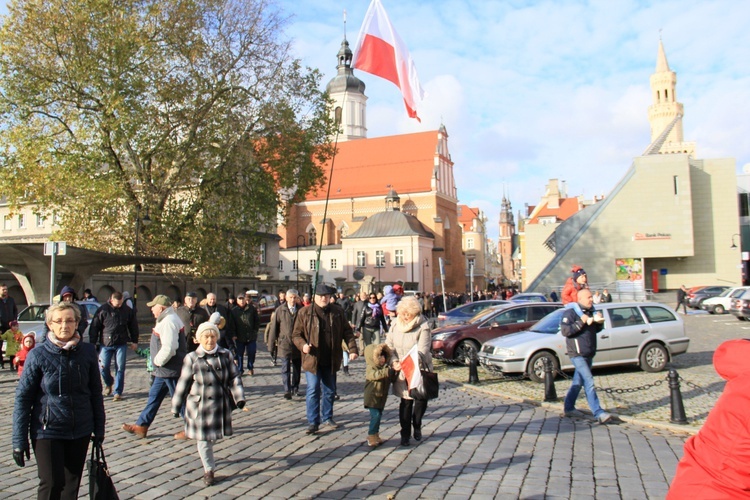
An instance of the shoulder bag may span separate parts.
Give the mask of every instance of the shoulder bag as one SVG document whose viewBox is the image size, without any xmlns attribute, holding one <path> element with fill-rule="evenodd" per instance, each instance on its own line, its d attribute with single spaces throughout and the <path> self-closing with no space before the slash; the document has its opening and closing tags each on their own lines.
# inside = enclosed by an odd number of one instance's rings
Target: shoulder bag
<svg viewBox="0 0 750 500">
<path fill-rule="evenodd" d="M 93 500 L 117 500 L 119 499 L 108 468 L 101 443 L 92 443 L 91 455 L 88 461 L 89 485 L 89 498 Z"/>
</svg>

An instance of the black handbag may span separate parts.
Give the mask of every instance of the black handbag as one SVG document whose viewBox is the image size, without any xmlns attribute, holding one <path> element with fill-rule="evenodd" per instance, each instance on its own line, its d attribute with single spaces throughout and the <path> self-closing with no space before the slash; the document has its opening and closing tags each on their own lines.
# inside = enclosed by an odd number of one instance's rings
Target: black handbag
<svg viewBox="0 0 750 500">
<path fill-rule="evenodd" d="M 87 463 L 89 476 L 89 498 L 93 500 L 117 500 L 119 499 L 107 465 L 102 445 L 100 444 L 92 444 L 91 456 Z"/>
<path fill-rule="evenodd" d="M 439 384 L 438 375 L 427 368 L 427 364 L 424 359 L 424 356 L 421 352 L 419 356 L 420 366 L 420 371 L 422 378 L 422 386 L 420 387 L 409 390 L 409 395 L 412 399 L 419 400 L 430 400 L 438 398 L 439 394 Z"/>
</svg>

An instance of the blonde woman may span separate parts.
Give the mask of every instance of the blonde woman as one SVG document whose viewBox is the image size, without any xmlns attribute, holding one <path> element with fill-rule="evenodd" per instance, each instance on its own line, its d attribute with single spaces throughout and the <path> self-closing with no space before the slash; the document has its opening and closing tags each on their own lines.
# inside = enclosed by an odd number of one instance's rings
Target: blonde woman
<svg viewBox="0 0 750 500">
<path fill-rule="evenodd" d="M 427 401 L 421 400 L 415 400 L 409 397 L 408 388 L 404 375 L 400 371 L 400 360 L 404 358 L 412 347 L 416 344 L 422 359 L 432 371 L 431 344 L 431 334 L 428 321 L 422 314 L 422 309 L 417 299 L 411 295 L 401 299 L 396 310 L 397 315 L 391 326 L 386 342 L 391 351 L 391 365 L 394 370 L 399 371 L 399 376 L 393 386 L 393 393 L 401 398 L 399 413 L 401 428 L 401 446 L 409 446 L 412 433 L 412 425 L 414 439 L 418 441 L 422 440 L 422 421 L 427 405 Z"/>
<path fill-rule="evenodd" d="M 231 413 L 233 405 L 242 410 L 245 404 L 244 393 L 238 368 L 235 364 L 231 352 L 218 345 L 219 331 L 217 325 L 211 322 L 204 322 L 197 328 L 196 337 L 199 347 L 185 357 L 181 373 L 172 401 L 172 414 L 178 418 L 180 409 L 185 403 L 185 437 L 191 439 L 196 439 L 198 452 L 204 468 L 203 482 L 208 486 L 214 485 L 215 462 L 213 452 L 213 445 L 219 439 L 233 434 Z"/>
</svg>

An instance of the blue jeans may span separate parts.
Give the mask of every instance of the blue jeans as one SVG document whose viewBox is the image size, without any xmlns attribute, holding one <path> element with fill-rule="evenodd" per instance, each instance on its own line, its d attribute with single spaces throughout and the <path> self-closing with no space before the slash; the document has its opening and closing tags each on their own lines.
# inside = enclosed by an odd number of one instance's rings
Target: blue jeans
<svg viewBox="0 0 750 500">
<path fill-rule="evenodd" d="M 370 422 L 369 426 L 368 435 L 374 435 L 379 433 L 380 425 L 383 412 L 383 409 L 375 408 L 369 408 L 370 416 Z"/>
<path fill-rule="evenodd" d="M 594 385 L 594 380 L 591 372 L 592 358 L 579 356 L 571 357 L 571 361 L 575 367 L 575 372 L 571 386 L 564 400 L 564 411 L 569 412 L 575 409 L 575 403 L 579 395 L 582 385 L 584 389 L 589 407 L 595 417 L 598 418 L 604 411 L 601 407 Z"/>
<path fill-rule="evenodd" d="M 176 384 L 178 379 L 157 377 L 154 377 L 153 383 L 150 388 L 146 406 L 136 422 L 136 425 L 148 427 L 153 421 L 164 398 L 169 394 L 171 398 L 175 392 Z M 184 405 L 180 412 L 182 417 L 184 414 Z"/>
<path fill-rule="evenodd" d="M 301 358 L 292 358 L 291 354 L 281 358 L 281 372 L 283 387 L 285 393 L 290 393 L 298 391 L 301 377 Z"/>
<path fill-rule="evenodd" d="M 123 395 L 127 352 L 128 344 L 123 344 L 109 347 L 102 346 L 101 351 L 99 356 L 100 372 L 105 386 L 112 386 L 114 383 L 114 394 Z M 110 371 L 113 354 L 115 357 L 115 378 L 113 379 Z"/>
<path fill-rule="evenodd" d="M 309 372 L 305 371 L 307 385 L 306 396 L 306 408 L 308 425 L 320 425 L 321 421 L 325 422 L 333 419 L 333 406 L 336 383 L 336 375 L 331 367 L 320 368 L 319 366 L 316 373 Z"/>
<path fill-rule="evenodd" d="M 257 349 L 257 342 L 255 341 L 246 343 L 239 340 L 235 341 L 237 353 L 237 358 L 240 374 L 242 374 L 244 370 L 243 365 L 244 355 L 247 354 L 247 370 L 253 370 Z"/>
</svg>

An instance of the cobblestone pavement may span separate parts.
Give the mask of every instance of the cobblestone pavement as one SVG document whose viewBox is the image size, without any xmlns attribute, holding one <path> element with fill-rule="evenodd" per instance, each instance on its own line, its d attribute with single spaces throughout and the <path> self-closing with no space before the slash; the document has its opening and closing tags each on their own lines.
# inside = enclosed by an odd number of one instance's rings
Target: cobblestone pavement
<svg viewBox="0 0 750 500">
<path fill-rule="evenodd" d="M 713 369 L 712 359 L 715 348 L 724 341 L 734 338 L 750 337 L 750 323 L 740 321 L 732 315 L 712 315 L 702 311 L 691 311 L 683 316 L 691 342 L 687 353 L 675 357 L 669 367 L 676 369 L 681 378 L 681 391 L 689 428 L 694 432 L 702 425 L 723 389 L 725 383 Z M 599 396 L 602 406 L 623 417 L 631 417 L 647 423 L 669 424 L 671 415 L 670 400 L 670 390 L 666 379 L 667 371 L 656 373 L 647 373 L 636 367 L 618 367 L 594 370 L 594 374 Z M 521 400 L 541 402 L 544 398 L 544 385 L 525 380 L 505 380 L 499 375 L 479 369 L 480 383 L 479 388 Z M 460 382 L 468 381 L 469 376 L 467 367 L 454 367 L 444 366 L 444 376 Z M 563 377 L 557 377 L 556 391 L 559 398 L 563 398 L 571 383 Z M 583 395 L 577 405 L 582 408 L 588 408 Z M 561 403 L 547 406 L 562 408 Z M 649 388 L 636 390 L 644 386 Z"/>
<path fill-rule="evenodd" d="M 385 498 L 392 494 L 396 499 L 433 498 L 463 499 L 468 498 L 598 498 L 664 498 L 687 435 L 625 423 L 603 426 L 585 418 L 562 418 L 559 411 L 444 382 L 439 400 L 431 401 L 425 417 L 424 440 L 409 447 L 399 447 L 398 399 L 390 397 L 380 432 L 387 442 L 374 450 L 365 445 L 368 415 L 362 404 L 364 362 L 352 363 L 352 376 L 339 375 L 340 402 L 335 404 L 335 417 L 342 428 L 322 435 L 305 436 L 304 401 L 285 401 L 281 396 L 278 368 L 270 366 L 268 355 L 260 347 L 255 377 L 244 377 L 250 410 L 234 414 L 235 435 L 217 442 L 216 450 L 218 483 L 210 488 L 202 485 L 202 467 L 193 441 L 175 441 L 172 436 L 182 427 L 164 404 L 146 439 L 139 440 L 119 429 L 123 422 L 133 423 L 145 404 L 148 386 L 144 360 L 129 355 L 125 399 L 119 402 L 106 398 L 107 424 L 105 447 L 120 499 L 245 498 Z M 0 499 L 26 499 L 34 496 L 37 481 L 34 454 L 25 468 L 17 468 L 11 457 L 10 435 L 15 376 L 7 370 L 0 374 L 0 415 L 8 424 L 1 426 Z M 81 498 L 87 497 L 87 478 L 81 485 Z"/>
</svg>

